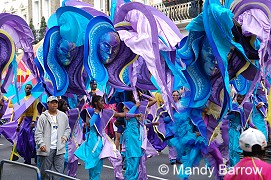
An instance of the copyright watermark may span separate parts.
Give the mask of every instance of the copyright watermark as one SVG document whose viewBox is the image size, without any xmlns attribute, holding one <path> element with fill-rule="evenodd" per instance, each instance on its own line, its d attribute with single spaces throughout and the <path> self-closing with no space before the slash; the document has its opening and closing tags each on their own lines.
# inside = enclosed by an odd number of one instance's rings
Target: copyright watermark
<svg viewBox="0 0 271 180">
<path fill-rule="evenodd" d="M 164 164 L 161 164 L 158 168 L 158 170 L 159 174 L 163 175 L 167 175 L 169 173 L 169 169 L 168 165 Z"/>
<path fill-rule="evenodd" d="M 207 176 L 208 178 L 212 177 L 215 173 L 215 171 L 214 167 L 202 166 L 204 167 L 184 167 L 182 163 L 182 165 L 177 165 L 169 166 L 165 164 L 161 164 L 158 168 L 158 173 L 161 175 L 166 175 L 170 173 L 171 173 L 174 175 L 182 175 L 186 176 L 195 175 L 200 175 Z M 262 168 L 246 167 L 239 167 L 235 168 L 231 167 L 227 167 L 226 165 L 219 165 L 218 172 L 217 172 L 219 176 L 224 176 L 227 174 L 231 175 L 234 174 L 244 174 L 248 175 L 255 174 L 261 174 L 262 170 Z"/>
</svg>

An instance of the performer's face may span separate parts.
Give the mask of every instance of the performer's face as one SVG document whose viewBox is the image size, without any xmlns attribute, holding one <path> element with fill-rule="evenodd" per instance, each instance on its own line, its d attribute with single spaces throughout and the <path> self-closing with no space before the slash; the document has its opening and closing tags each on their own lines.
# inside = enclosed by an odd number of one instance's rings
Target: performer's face
<svg viewBox="0 0 271 180">
<path fill-rule="evenodd" d="M 107 64 L 113 61 L 118 54 L 120 47 L 120 40 L 119 35 L 115 32 L 108 32 L 100 38 L 98 49 L 98 54 L 100 59 L 103 64 Z"/>
<path fill-rule="evenodd" d="M 173 92 L 173 94 L 172 94 L 174 102 L 178 102 L 179 98 L 179 96 L 178 92 Z"/>
<path fill-rule="evenodd" d="M 103 98 L 100 98 L 100 99 L 97 104 L 98 108 L 100 109 L 104 109 L 104 102 Z"/>
<path fill-rule="evenodd" d="M 97 88 L 97 82 L 95 81 L 90 84 L 91 88 L 91 90 L 95 91 Z"/>
<path fill-rule="evenodd" d="M 30 85 L 26 85 L 25 87 L 25 91 L 26 95 L 30 95 L 31 94 L 32 86 Z"/>
<path fill-rule="evenodd" d="M 72 53 L 75 49 L 76 48 L 74 44 L 62 39 L 59 43 L 60 43 L 58 48 L 57 49 L 57 58 L 63 66 L 68 66 L 72 61 Z"/>
<path fill-rule="evenodd" d="M 203 67 L 206 74 L 209 76 L 213 75 L 213 74 L 215 71 L 215 67 L 217 63 L 213 54 L 212 49 L 208 41 L 207 42 L 207 38 L 205 38 L 203 42 L 203 44 L 202 48 L 200 52 L 200 57 L 203 63 Z"/>
</svg>

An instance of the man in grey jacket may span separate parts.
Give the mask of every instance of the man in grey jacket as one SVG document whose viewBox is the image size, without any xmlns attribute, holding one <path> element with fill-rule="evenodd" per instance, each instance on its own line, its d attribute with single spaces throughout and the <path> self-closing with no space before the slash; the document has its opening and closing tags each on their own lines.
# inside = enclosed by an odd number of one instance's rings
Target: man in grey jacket
<svg viewBox="0 0 271 180">
<path fill-rule="evenodd" d="M 40 115 L 38 120 L 37 127 L 35 134 L 35 140 L 37 147 L 37 154 L 40 159 L 40 169 L 43 180 L 49 178 L 45 174 L 45 170 L 53 170 L 63 174 L 64 168 L 64 155 L 66 151 L 65 144 L 69 136 L 71 131 L 69 125 L 68 118 L 66 114 L 58 110 L 57 111 L 58 105 L 58 101 L 57 97 L 50 96 L 47 101 L 48 109 Z"/>
</svg>

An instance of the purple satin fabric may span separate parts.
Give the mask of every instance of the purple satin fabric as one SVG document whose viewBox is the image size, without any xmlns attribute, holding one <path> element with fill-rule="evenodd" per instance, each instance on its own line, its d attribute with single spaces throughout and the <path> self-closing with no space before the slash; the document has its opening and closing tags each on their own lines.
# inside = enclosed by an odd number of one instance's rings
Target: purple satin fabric
<svg viewBox="0 0 271 180">
<path fill-rule="evenodd" d="M 114 174 L 116 179 L 120 180 L 124 179 L 122 172 L 122 157 L 119 151 L 117 150 L 115 145 L 112 139 L 104 132 L 102 136 L 103 138 L 103 148 L 99 157 L 101 158 L 99 159 L 108 158 L 109 158 L 109 160 L 112 164 L 114 168 Z"/>
<path fill-rule="evenodd" d="M 75 128 L 77 124 L 77 122 L 79 118 L 79 109 L 75 108 L 70 110 L 67 112 L 67 114 L 69 118 L 69 125 L 71 129 L 71 133 L 72 131 L 71 136 L 72 134 L 73 133 Z"/>
<path fill-rule="evenodd" d="M 14 115 L 13 119 L 14 121 L 18 120 L 20 116 L 24 113 L 26 109 L 32 105 L 36 99 L 34 96 L 30 95 L 30 97 L 26 100 L 24 99 L 26 98 L 24 98 L 20 100 L 20 104 L 16 103 L 15 105 L 14 103 Z"/>
<path fill-rule="evenodd" d="M 77 149 L 75 140 L 72 138 L 70 138 L 67 143 L 68 143 L 68 163 L 72 163 L 76 161 L 77 160 L 79 159 L 74 155 L 74 153 L 76 150 Z"/>
<path fill-rule="evenodd" d="M 110 161 L 114 169 L 114 175 L 116 180 L 123 180 L 124 178 L 122 171 L 122 157 L 119 153 L 118 156 L 116 158 L 110 157 L 109 156 L 109 161 Z"/>
<path fill-rule="evenodd" d="M 22 59 L 22 60 L 27 66 L 33 75 L 36 77 L 38 74 L 37 68 L 34 62 L 33 57 L 34 59 L 34 54 L 32 44 L 34 40 L 34 37 L 32 32 L 27 23 L 20 17 L 19 16 L 6 13 L 2 13 L 0 17 L 0 27 L 9 33 L 9 34 L 12 38 L 15 44 L 16 48 L 23 49 L 24 53 Z"/>
<path fill-rule="evenodd" d="M 19 133 L 18 132 L 17 146 L 16 144 L 17 151 L 21 157 L 23 157 L 27 163 L 31 163 L 31 158 L 35 156 L 36 152 L 36 146 L 34 136 L 34 132 L 30 127 L 30 126 L 32 122 L 32 117 L 24 117 L 22 121 L 22 122 Z"/>
<path fill-rule="evenodd" d="M 177 152 L 175 147 L 173 146 L 168 146 L 168 156 L 169 160 L 176 160 L 177 158 Z"/>
<path fill-rule="evenodd" d="M 167 145 L 166 141 L 163 142 L 158 136 L 155 132 L 153 126 L 152 126 L 148 128 L 148 132 L 147 136 L 149 141 L 152 145 L 157 151 L 162 151 Z"/>
<path fill-rule="evenodd" d="M 14 142 L 16 138 L 16 129 L 18 125 L 18 121 L 12 121 L 10 122 L 3 124 L 5 125 L 0 126 L 0 132 L 7 140 L 13 144 L 14 144 Z"/>
<path fill-rule="evenodd" d="M 170 110 L 171 105 L 170 105 L 173 100 L 171 96 L 171 89 L 168 89 L 165 74 L 161 73 L 165 71 L 162 68 L 162 61 L 160 58 L 159 50 L 167 51 L 171 51 L 175 50 L 175 45 L 180 42 L 181 39 L 164 20 L 160 16 L 162 16 L 162 13 L 158 16 L 150 11 L 149 7 L 142 4 L 136 2 L 132 2 L 121 6 L 115 18 L 114 25 L 122 21 L 126 21 L 130 23 L 133 28 L 133 31 L 119 30 L 118 32 L 122 41 L 135 53 L 143 57 L 149 70 L 154 77 L 157 82 L 158 86 L 161 87 L 161 91 L 163 96 L 165 106 Z M 158 36 L 162 38 L 166 43 L 159 39 Z"/>
<path fill-rule="evenodd" d="M 269 40 L 270 42 L 271 25 L 270 21 L 267 16 L 265 12 L 262 8 L 258 9 L 254 9 L 254 4 L 252 8 L 252 5 L 250 8 L 252 9 L 247 9 L 241 13 L 237 14 L 236 18 L 238 22 L 241 26 L 243 35 L 247 36 L 248 35 L 254 34 L 260 40 L 261 40 L 260 48 L 258 51 L 260 60 L 259 63 L 261 68 L 261 72 L 258 72 L 252 83 L 248 93 L 247 93 L 245 98 L 243 102 L 245 102 L 252 93 L 256 84 L 260 80 L 261 76 L 265 79 L 265 74 L 264 76 L 265 68 L 264 70 L 265 64 L 264 60 L 265 58 L 265 54 L 267 53 L 267 49 L 271 49 L 267 47 L 268 43 Z M 271 3 L 266 1 L 264 2 L 270 5 Z M 240 4 L 236 5 L 239 6 Z M 248 3 L 249 0 L 247 0 Z"/>
<path fill-rule="evenodd" d="M 78 160 L 75 161 L 71 163 L 68 163 L 67 170 L 67 175 L 72 177 L 76 177 L 76 172 L 78 168 Z"/>
</svg>

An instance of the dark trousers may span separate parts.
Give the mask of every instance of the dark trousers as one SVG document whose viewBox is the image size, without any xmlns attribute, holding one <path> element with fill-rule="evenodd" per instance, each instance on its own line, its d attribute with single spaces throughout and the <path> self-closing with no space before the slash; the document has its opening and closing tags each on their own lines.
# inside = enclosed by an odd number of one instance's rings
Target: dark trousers
<svg viewBox="0 0 271 180">
<path fill-rule="evenodd" d="M 45 170 L 50 170 L 55 171 L 61 173 L 63 173 L 64 169 L 64 154 L 56 155 L 57 150 L 55 149 L 50 149 L 50 152 L 48 156 L 39 156 L 40 160 L 40 168 L 42 180 L 48 180 L 50 179 L 48 175 L 46 173 L 45 175 Z"/>
</svg>

